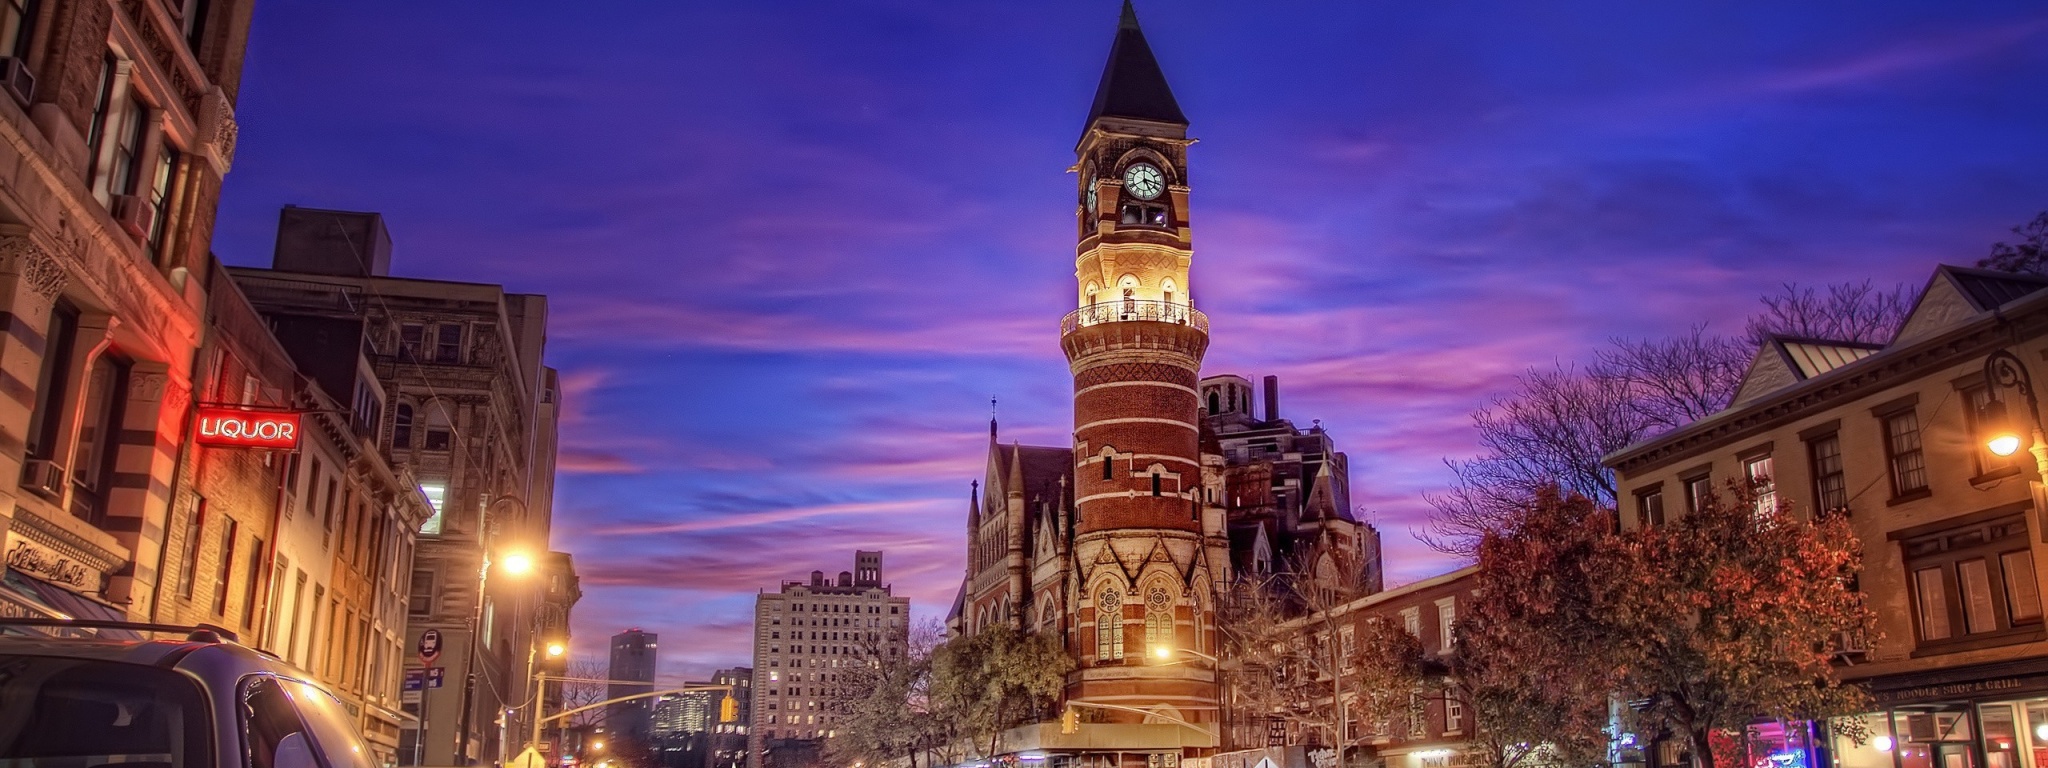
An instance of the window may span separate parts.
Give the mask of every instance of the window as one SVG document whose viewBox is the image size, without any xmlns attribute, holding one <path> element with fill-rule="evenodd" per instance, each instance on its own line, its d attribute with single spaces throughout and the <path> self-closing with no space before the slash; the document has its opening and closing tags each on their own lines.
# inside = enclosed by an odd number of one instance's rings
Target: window
<svg viewBox="0 0 2048 768">
<path fill-rule="evenodd" d="M 1638 528 L 1645 528 L 1657 525 L 1663 525 L 1666 521 L 1661 485 L 1648 490 L 1638 492 L 1636 498 Z"/>
<path fill-rule="evenodd" d="M 1892 495 L 1896 499 L 1926 491 L 1928 487 L 1919 427 L 1916 413 L 1909 409 L 1884 418 L 1885 446 L 1892 486 Z"/>
<path fill-rule="evenodd" d="M 169 255 L 165 246 L 165 236 L 171 216 L 170 203 L 173 182 L 181 155 L 166 139 L 160 145 L 149 189 L 149 202 L 154 212 L 150 228 L 147 233 L 146 242 L 153 261 L 159 265 L 167 264 Z"/>
<path fill-rule="evenodd" d="M 1453 631 L 1456 617 L 1455 597 L 1446 597 L 1437 601 L 1439 624 L 1439 647 L 1447 652 L 1453 649 L 1455 641 L 1455 636 Z"/>
<path fill-rule="evenodd" d="M 444 406 L 438 401 L 428 405 L 425 429 L 424 450 L 445 452 L 451 449 L 451 422 Z"/>
<path fill-rule="evenodd" d="M 49 319 L 44 353 L 36 384 L 34 407 L 28 428 L 26 449 L 30 457 L 47 460 L 55 458 L 58 431 L 63 420 L 61 413 L 68 406 L 63 388 L 78 324 L 78 311 L 66 303 L 60 302 L 53 306 Z"/>
<path fill-rule="evenodd" d="M 256 615 L 262 575 L 262 570 L 259 566 L 264 555 L 265 542 L 260 538 L 252 538 L 250 555 L 251 559 L 245 578 L 243 626 L 253 628 Z"/>
<path fill-rule="evenodd" d="M 105 523 L 105 493 L 113 473 L 127 388 L 128 363 L 109 354 L 102 354 L 92 365 L 88 374 L 84 405 L 71 472 L 73 487 L 71 510 L 72 514 L 97 526 Z"/>
<path fill-rule="evenodd" d="M 2041 626 L 2042 612 L 2023 512 L 2005 512 L 1962 525 L 1903 538 L 1901 544 L 1913 593 L 1913 613 L 1921 646 L 1957 643 L 1958 650 L 2025 641 Z"/>
<path fill-rule="evenodd" d="M 1159 473 L 1155 472 L 1150 475 L 1151 487 L 1151 495 L 1155 497 L 1160 496 L 1162 483 L 1161 476 Z"/>
<path fill-rule="evenodd" d="M 1682 479 L 1681 482 L 1684 492 L 1685 509 L 1688 514 L 1695 513 L 1704 508 L 1710 501 L 1712 495 L 1711 476 L 1703 473 L 1695 476 Z"/>
<path fill-rule="evenodd" d="M 325 494 L 323 502 L 322 533 L 322 548 L 326 549 L 331 545 L 336 521 L 336 513 L 338 490 L 336 479 L 328 478 L 325 484 Z"/>
<path fill-rule="evenodd" d="M 88 186 L 96 188 L 101 168 L 100 149 L 104 142 L 121 62 L 109 52 L 102 60 L 102 66 L 95 89 L 95 99 L 87 133 L 88 160 L 87 173 Z"/>
<path fill-rule="evenodd" d="M 420 483 L 420 489 L 430 505 L 433 511 L 432 515 L 423 523 L 419 533 L 426 535 L 439 535 L 443 529 L 443 510 L 446 493 L 445 481 L 433 481 Z"/>
<path fill-rule="evenodd" d="M 414 415 L 414 410 L 410 404 L 401 403 L 395 408 L 393 425 L 392 444 L 392 449 L 410 449 L 412 441 L 412 427 Z"/>
<path fill-rule="evenodd" d="M 1444 700 L 1445 724 L 1446 734 L 1454 734 L 1463 732 L 1464 709 L 1463 703 L 1455 697 L 1447 696 Z"/>
<path fill-rule="evenodd" d="M 1145 636 L 1148 653 L 1157 653 L 1154 649 L 1172 649 L 1175 640 L 1173 611 L 1171 598 L 1165 588 L 1155 586 L 1147 593 L 1145 613 Z"/>
<path fill-rule="evenodd" d="M 196 55 L 201 51 L 201 44 L 212 0 L 182 0 L 182 10 L 180 17 L 189 49 Z"/>
<path fill-rule="evenodd" d="M 25 59 L 33 37 L 34 24 L 39 4 L 38 0 L 4 0 L 0 5 L 0 55 Z"/>
<path fill-rule="evenodd" d="M 230 586 L 238 534 L 238 522 L 230 518 L 222 531 L 220 555 L 216 577 L 213 611 L 214 616 L 225 616 L 228 605 Z"/>
<path fill-rule="evenodd" d="M 1771 456 L 1767 454 L 1743 460 L 1744 476 L 1754 496 L 1752 512 L 1758 518 L 1775 515 L 1778 510 L 1773 470 L 1773 461 Z"/>
<path fill-rule="evenodd" d="M 1420 639 L 1420 622 L 1419 607 L 1411 607 L 1402 610 L 1403 628 L 1409 634 Z"/>
<path fill-rule="evenodd" d="M 112 145 L 108 150 L 108 172 L 104 183 L 109 195 L 133 195 L 140 183 L 141 151 L 149 126 L 147 105 L 131 90 L 121 105 L 112 128 Z"/>
<path fill-rule="evenodd" d="M 1105 454 L 1102 458 L 1102 479 L 1106 481 L 1113 480 L 1113 473 L 1114 459 L 1112 455 Z"/>
<path fill-rule="evenodd" d="M 424 342 L 424 326 L 417 324 L 402 324 L 399 330 L 399 353 L 402 358 L 410 360 L 418 360 L 421 356 L 421 352 Z"/>
<path fill-rule="evenodd" d="M 464 327 L 460 324 L 442 324 L 437 327 L 435 358 L 437 362 L 455 363 L 461 362 Z"/>
<path fill-rule="evenodd" d="M 1095 607 L 1097 649 L 1095 654 L 1099 660 L 1120 660 L 1124 658 L 1122 603 L 1122 593 L 1113 586 L 1103 590 L 1098 596 Z"/>
<path fill-rule="evenodd" d="M 1819 512 L 1832 512 L 1846 510 L 1848 506 L 1844 466 L 1838 433 L 1829 433 L 1814 438 L 1807 443 L 1813 479 L 1815 505 Z"/>
<path fill-rule="evenodd" d="M 179 597 L 189 601 L 194 595 L 197 577 L 200 545 L 204 529 L 204 520 L 207 510 L 207 499 L 202 496 L 197 498 L 189 518 L 182 553 L 181 573 L 179 587 Z"/>
</svg>

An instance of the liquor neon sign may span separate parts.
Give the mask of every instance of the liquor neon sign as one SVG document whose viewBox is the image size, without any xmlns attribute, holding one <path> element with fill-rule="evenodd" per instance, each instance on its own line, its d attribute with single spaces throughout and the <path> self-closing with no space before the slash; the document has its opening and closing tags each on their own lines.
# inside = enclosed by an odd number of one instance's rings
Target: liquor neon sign
<svg viewBox="0 0 2048 768">
<path fill-rule="evenodd" d="M 230 408 L 201 407 L 199 411 L 197 443 L 205 446 L 293 450 L 298 447 L 301 421 L 301 413 L 288 411 L 255 411 Z"/>
</svg>

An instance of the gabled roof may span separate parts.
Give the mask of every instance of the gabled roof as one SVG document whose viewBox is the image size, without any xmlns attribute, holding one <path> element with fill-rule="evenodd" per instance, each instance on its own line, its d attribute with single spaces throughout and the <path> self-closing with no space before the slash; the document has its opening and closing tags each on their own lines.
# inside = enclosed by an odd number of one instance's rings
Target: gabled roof
<svg viewBox="0 0 2048 768">
<path fill-rule="evenodd" d="M 1130 118 L 1185 125 L 1187 121 L 1170 90 L 1165 77 L 1145 38 L 1130 0 L 1125 0 L 1117 32 L 1087 119 L 1088 126 L 1103 117 Z"/>
<path fill-rule="evenodd" d="M 2048 287 L 2048 277 L 1948 265 L 1940 265 L 1921 293 L 1893 342 L 1897 344 L 1935 335 L 1976 315 L 1991 311 Z"/>
</svg>

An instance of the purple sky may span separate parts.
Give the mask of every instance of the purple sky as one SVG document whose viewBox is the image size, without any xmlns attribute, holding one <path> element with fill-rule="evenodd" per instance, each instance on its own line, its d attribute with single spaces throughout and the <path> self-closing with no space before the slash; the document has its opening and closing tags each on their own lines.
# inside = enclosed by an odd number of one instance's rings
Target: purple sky
<svg viewBox="0 0 2048 768">
<path fill-rule="evenodd" d="M 854 548 L 886 549 L 886 576 L 925 613 L 943 612 L 963 565 L 964 501 L 984 459 L 989 396 L 1000 397 L 1005 438 L 1058 446 L 1069 439 L 1071 386 L 1056 336 L 1072 298 L 1072 149 L 1115 27 L 1115 0 L 1008 2 L 469 2 L 266 0 L 258 6 L 241 99 L 242 143 L 221 211 L 216 250 L 231 264 L 268 264 L 277 208 L 286 203 L 384 212 L 394 235 L 396 274 L 499 283 L 553 299 L 550 357 L 567 384 L 555 545 L 575 554 L 587 596 L 576 610 L 577 652 L 590 654 L 626 625 L 662 633 L 663 673 L 681 677 L 747 661 L 753 591 L 782 579 L 849 569 Z M 1284 413 L 1303 424 L 1320 417 L 1352 457 L 1354 497 L 1383 529 L 1392 579 L 1407 581 L 1450 567 L 1410 536 L 1426 510 L 1419 495 L 1448 481 L 1441 459 L 1475 450 L 1467 415 L 1529 366 L 1582 358 L 1606 337 L 1667 333 L 1704 320 L 1732 333 L 1759 294 L 1784 281 L 1922 281 L 1937 262 L 1967 263 L 2048 202 L 2048 13 L 2037 2 L 1557 3 L 1149 2 L 1138 11 L 1193 129 L 1194 296 L 1215 321 L 1207 371 L 1282 376 Z"/>
</svg>

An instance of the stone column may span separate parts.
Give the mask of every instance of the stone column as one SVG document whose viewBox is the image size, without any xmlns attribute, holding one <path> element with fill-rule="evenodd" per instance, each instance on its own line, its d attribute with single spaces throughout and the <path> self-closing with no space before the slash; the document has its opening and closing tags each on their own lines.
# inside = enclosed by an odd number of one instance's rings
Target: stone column
<svg viewBox="0 0 2048 768">
<path fill-rule="evenodd" d="M 129 604 L 132 610 L 150 604 L 151 592 L 159 587 L 160 556 L 165 533 L 178 448 L 182 441 L 191 388 L 167 363 L 145 361 L 132 363 L 114 460 L 115 469 L 107 490 L 107 510 L 105 528 L 133 552 L 130 566 L 116 573 L 109 588 L 109 599 Z"/>
<path fill-rule="evenodd" d="M 35 390 L 46 351 L 46 337 L 51 310 L 66 281 L 66 275 L 48 247 L 18 226 L 0 231 L 0 320 L 5 332 L 0 334 L 0 539 L 10 527 L 17 497 L 36 394 Z"/>
</svg>

